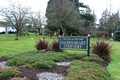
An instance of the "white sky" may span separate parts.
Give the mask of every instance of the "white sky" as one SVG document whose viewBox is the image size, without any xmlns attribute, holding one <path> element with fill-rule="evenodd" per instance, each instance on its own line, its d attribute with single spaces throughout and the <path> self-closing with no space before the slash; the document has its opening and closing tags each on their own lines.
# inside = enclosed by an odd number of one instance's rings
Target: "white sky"
<svg viewBox="0 0 120 80">
<path fill-rule="evenodd" d="M 113 13 L 118 11 L 119 9 L 120 11 L 119 7 L 120 9 L 120 0 L 79 0 L 79 1 L 84 3 L 85 5 L 89 5 L 89 6 L 91 9 L 92 11 L 93 9 L 98 19 L 100 19 L 101 15 L 103 11 L 103 9 L 104 11 L 107 7 L 109 11 L 110 9 L 110 3 L 111 5 L 111 10 Z M 46 10 L 47 4 L 47 2 L 50 0 L 18 0 L 23 3 L 27 6 L 29 6 L 33 9 L 31 10 L 37 12 L 39 9 L 41 11 L 42 15 L 44 15 Z M 0 1 L 0 6 L 8 6 L 8 0 L 4 0 L 0 0 L 1 2 Z M 12 0 L 9 0 L 10 1 Z"/>
<path fill-rule="evenodd" d="M 20 3 L 22 3 L 27 6 L 31 7 L 31 10 L 35 12 L 40 11 L 41 11 L 41 14 L 44 15 L 45 15 L 46 11 L 47 3 L 49 0 L 19 0 Z M 16 1 L 18 0 L 0 0 L 0 6 L 2 6 L 6 7 L 10 4 L 9 3 L 8 1 Z M 0 16 L 0 20 L 3 20 L 1 18 Z"/>
<path fill-rule="evenodd" d="M 118 11 L 119 9 L 120 11 L 120 0 L 79 0 L 79 1 L 84 3 L 85 5 L 89 5 L 89 6 L 93 12 L 94 9 L 95 14 L 97 17 L 97 23 L 99 18 L 100 19 L 102 15 L 102 12 L 107 9 L 105 8 L 107 8 L 109 12 L 110 9 L 110 4 L 111 6 L 111 13 L 114 13 Z"/>
</svg>

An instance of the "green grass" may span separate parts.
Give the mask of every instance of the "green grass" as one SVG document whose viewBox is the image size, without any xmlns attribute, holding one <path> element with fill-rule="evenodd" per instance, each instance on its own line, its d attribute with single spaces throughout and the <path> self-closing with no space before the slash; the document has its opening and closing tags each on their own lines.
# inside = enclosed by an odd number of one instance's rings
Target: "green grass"
<svg viewBox="0 0 120 80">
<path fill-rule="evenodd" d="M 95 57 L 91 56 L 89 57 L 87 56 L 81 59 L 84 61 L 92 61 L 93 63 L 93 61 L 97 62 L 101 62 L 101 63 L 105 61 L 99 57 Z"/>
<path fill-rule="evenodd" d="M 119 77 L 120 71 L 120 42 L 115 41 L 111 41 L 110 44 L 113 45 L 113 49 L 117 49 L 112 53 L 115 53 L 111 55 L 112 60 L 108 66 L 107 69 L 110 74 L 111 78 L 111 80 L 120 80 L 120 75 Z M 91 43 L 93 41 L 95 41 L 95 39 L 91 39 Z M 106 42 L 110 42 L 108 41 L 106 40 Z"/>
<path fill-rule="evenodd" d="M 111 41 L 110 43 L 115 46 L 112 47 L 117 50 L 113 52 L 116 53 L 111 55 L 111 56 L 113 60 L 111 61 L 107 68 L 108 72 L 110 73 L 111 79 L 112 80 L 120 80 L 120 75 L 119 77 L 120 73 L 120 42 L 113 42 Z"/>
<path fill-rule="evenodd" d="M 36 52 L 35 46 L 36 42 L 40 40 L 38 39 L 43 39 L 41 38 L 46 37 L 48 39 L 49 39 L 50 42 L 54 39 L 49 37 L 50 36 L 38 36 L 40 35 L 36 36 L 34 34 L 30 34 L 30 36 L 24 36 L 17 38 L 20 40 L 14 40 L 15 35 L 14 34 L 10 34 L 9 37 L 5 37 L 4 35 L 0 35 L 0 57 L 4 55 L 13 54 L 17 54 L 22 53 L 26 51 L 30 51 L 35 50 Z"/>
</svg>

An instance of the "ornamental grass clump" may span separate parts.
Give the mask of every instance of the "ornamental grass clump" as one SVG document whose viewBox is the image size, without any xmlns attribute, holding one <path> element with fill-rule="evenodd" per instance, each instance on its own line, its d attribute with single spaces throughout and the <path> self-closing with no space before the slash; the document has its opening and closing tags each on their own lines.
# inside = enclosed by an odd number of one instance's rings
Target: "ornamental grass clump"
<svg viewBox="0 0 120 80">
<path fill-rule="evenodd" d="M 44 39 L 44 37 L 42 41 L 40 38 L 38 43 L 37 41 L 35 47 L 37 50 L 42 50 L 43 49 L 47 50 L 47 49 L 49 45 L 49 41 Z"/>
<path fill-rule="evenodd" d="M 54 40 L 50 45 L 50 46 L 52 49 L 52 51 L 54 51 L 58 52 L 59 46 L 59 45 L 58 41 L 56 41 Z"/>
<path fill-rule="evenodd" d="M 36 43 L 35 48 L 40 52 L 53 51 L 54 51 L 58 52 L 59 46 L 59 45 L 58 41 L 55 41 L 55 40 L 49 44 L 49 41 L 44 39 L 46 38 L 44 37 L 43 36 L 43 40 L 39 39 L 39 42 Z M 61 52 L 63 52 L 62 49 Z"/>
<path fill-rule="evenodd" d="M 92 53 L 97 55 L 101 58 L 107 61 L 111 61 L 111 59 L 110 55 L 111 55 L 114 50 L 115 52 L 115 48 L 113 51 L 112 48 L 113 45 L 111 45 L 103 40 L 104 41 L 97 41 L 93 43 L 91 43 L 91 49 Z"/>
</svg>

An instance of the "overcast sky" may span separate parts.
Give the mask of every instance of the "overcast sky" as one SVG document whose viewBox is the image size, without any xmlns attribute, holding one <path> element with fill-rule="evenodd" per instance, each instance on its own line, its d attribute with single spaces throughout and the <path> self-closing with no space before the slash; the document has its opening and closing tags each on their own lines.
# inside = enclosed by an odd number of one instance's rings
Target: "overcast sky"
<svg viewBox="0 0 120 80">
<path fill-rule="evenodd" d="M 92 11 L 93 9 L 98 19 L 100 18 L 103 11 L 103 9 L 104 11 L 107 7 L 109 11 L 110 9 L 110 4 L 111 6 L 111 11 L 114 12 L 118 12 L 116 11 L 120 10 L 119 8 L 120 8 L 119 4 L 120 5 L 119 1 L 120 3 L 120 0 L 79 0 L 79 1 L 84 3 L 85 5 L 89 5 L 89 6 L 91 9 Z M 47 4 L 47 2 L 50 0 L 19 0 L 20 2 L 25 4 L 26 5 L 31 7 L 33 9 L 31 10 L 37 12 L 39 9 L 41 11 L 42 15 L 44 15 L 46 10 Z M 1 6 L 5 6 L 3 7 L 8 6 L 9 3 L 7 2 L 12 0 L 1 0 L 0 5 Z"/>
<path fill-rule="evenodd" d="M 97 19 L 99 19 L 101 18 L 102 14 L 103 11 L 106 10 L 106 7 L 109 11 L 111 9 L 111 13 L 114 13 L 118 11 L 119 9 L 120 11 L 120 0 L 79 0 L 79 1 L 84 3 L 85 5 L 89 5 L 89 6 L 93 12 L 94 9 L 95 14 L 97 17 Z M 111 5 L 111 8 L 110 7 Z M 99 20 L 97 20 L 97 21 L 98 21 Z"/>
</svg>

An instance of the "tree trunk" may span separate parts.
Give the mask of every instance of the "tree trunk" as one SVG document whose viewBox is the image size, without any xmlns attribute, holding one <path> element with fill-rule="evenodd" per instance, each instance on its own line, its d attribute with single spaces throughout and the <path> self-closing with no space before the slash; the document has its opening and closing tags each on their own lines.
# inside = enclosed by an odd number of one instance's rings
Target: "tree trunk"
<svg viewBox="0 0 120 80">
<path fill-rule="evenodd" d="M 15 40 L 18 40 L 18 31 L 15 36 Z"/>
<path fill-rule="evenodd" d="M 63 28 L 62 24 L 61 27 L 63 33 L 62 37 L 66 36 L 65 35 L 65 28 Z"/>
<path fill-rule="evenodd" d="M 40 36 L 41 35 L 40 32 L 40 28 L 38 28 L 38 32 Z"/>
</svg>

